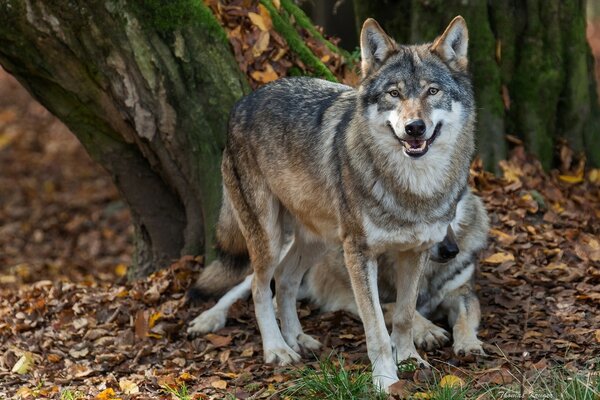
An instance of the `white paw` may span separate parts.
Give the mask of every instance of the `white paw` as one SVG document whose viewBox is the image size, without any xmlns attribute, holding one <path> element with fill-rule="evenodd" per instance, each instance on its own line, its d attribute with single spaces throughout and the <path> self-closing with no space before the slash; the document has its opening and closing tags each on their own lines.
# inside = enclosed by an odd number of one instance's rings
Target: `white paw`
<svg viewBox="0 0 600 400">
<path fill-rule="evenodd" d="M 393 354 L 395 355 L 396 363 L 400 363 L 410 359 L 414 359 L 417 364 L 419 368 L 431 368 L 430 364 L 421 357 L 415 348 L 414 344 L 406 346 L 398 346 L 392 345 Z"/>
<path fill-rule="evenodd" d="M 458 337 L 454 339 L 453 349 L 455 354 L 460 356 L 471 355 L 486 355 L 482 347 L 482 343 L 477 337 L 465 338 Z"/>
<path fill-rule="evenodd" d="M 285 347 L 263 348 L 264 354 L 265 363 L 273 364 L 277 364 L 281 366 L 285 366 L 297 362 L 301 360 L 301 356 L 291 348 L 285 344 Z"/>
<path fill-rule="evenodd" d="M 428 321 L 428 324 L 416 324 L 413 328 L 413 340 L 418 348 L 429 351 L 440 347 L 449 342 L 448 332 L 442 328 Z"/>
<path fill-rule="evenodd" d="M 223 328 L 226 323 L 226 313 L 219 310 L 209 309 L 201 314 L 191 321 L 187 330 L 188 335 L 193 337 L 216 331 Z"/>
<path fill-rule="evenodd" d="M 375 375 L 375 371 L 373 371 L 373 384 L 377 389 L 382 391 L 386 393 L 390 393 L 390 388 L 394 383 L 398 382 L 398 378 L 396 376 L 392 377 L 385 376 L 381 375 Z"/>
<path fill-rule="evenodd" d="M 297 343 L 303 351 L 314 351 L 318 350 L 321 346 L 321 343 L 317 340 L 312 337 L 312 336 L 302 333 L 298 336 L 298 338 Z"/>
</svg>

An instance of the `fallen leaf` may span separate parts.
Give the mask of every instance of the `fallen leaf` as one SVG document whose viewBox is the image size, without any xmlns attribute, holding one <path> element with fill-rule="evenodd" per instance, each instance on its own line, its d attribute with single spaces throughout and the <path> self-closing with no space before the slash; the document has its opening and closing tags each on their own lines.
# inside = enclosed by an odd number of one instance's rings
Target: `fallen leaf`
<svg viewBox="0 0 600 400">
<path fill-rule="evenodd" d="M 139 393 L 139 389 L 138 385 L 134 382 L 130 380 L 126 379 L 122 378 L 124 379 L 119 380 L 119 386 L 122 392 L 127 395 Z"/>
<path fill-rule="evenodd" d="M 270 39 L 270 35 L 268 31 L 264 31 L 262 32 L 261 32 L 257 40 L 252 49 L 252 53 L 254 57 L 258 57 L 268 48 Z"/>
<path fill-rule="evenodd" d="M 96 397 L 97 400 L 120 400 L 120 398 L 116 397 L 116 395 L 115 391 L 111 388 L 107 388 L 98 394 Z"/>
<path fill-rule="evenodd" d="M 33 354 L 29 352 L 25 352 L 14 365 L 11 371 L 18 374 L 25 374 L 29 372 L 34 364 Z"/>
<path fill-rule="evenodd" d="M 227 387 L 227 382 L 223 380 L 217 380 L 210 383 L 213 388 L 220 389 L 226 389 Z"/>
<path fill-rule="evenodd" d="M 262 16 L 253 12 L 248 12 L 248 16 L 254 25 L 258 27 L 261 31 L 268 31 L 267 25 L 266 25 L 265 21 Z"/>
<path fill-rule="evenodd" d="M 574 184 L 582 182 L 584 178 L 583 171 L 579 174 L 574 176 L 572 175 L 559 175 L 559 180 L 560 180 L 567 183 Z"/>
<path fill-rule="evenodd" d="M 272 64 L 267 63 L 266 65 L 265 63 L 265 70 L 263 71 L 254 71 L 250 74 L 253 79 L 262 83 L 267 83 L 275 80 L 279 77 L 271 65 Z"/>
<path fill-rule="evenodd" d="M 500 264 L 504 262 L 510 261 L 514 261 L 514 255 L 510 253 L 504 252 L 499 252 L 490 256 L 483 260 L 483 262 L 490 264 Z"/>
<path fill-rule="evenodd" d="M 443 376 L 439 383 L 439 386 L 447 388 L 454 387 L 462 388 L 464 386 L 465 382 L 459 377 L 455 375 L 446 375 L 444 376 Z"/>
<path fill-rule="evenodd" d="M 211 342 L 211 344 L 217 348 L 228 346 L 231 342 L 233 337 L 229 336 L 223 336 L 211 333 L 209 333 L 204 336 L 204 338 Z"/>
</svg>

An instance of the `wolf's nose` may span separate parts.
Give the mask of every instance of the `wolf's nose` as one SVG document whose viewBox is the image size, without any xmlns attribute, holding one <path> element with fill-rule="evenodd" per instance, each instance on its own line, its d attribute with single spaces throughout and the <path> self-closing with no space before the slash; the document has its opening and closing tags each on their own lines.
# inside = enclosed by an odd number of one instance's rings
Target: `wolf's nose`
<svg viewBox="0 0 600 400">
<path fill-rule="evenodd" d="M 426 126 L 423 120 L 419 119 L 417 120 L 413 120 L 406 124 L 405 127 L 405 131 L 408 135 L 416 137 L 421 136 L 425 133 Z"/>
</svg>

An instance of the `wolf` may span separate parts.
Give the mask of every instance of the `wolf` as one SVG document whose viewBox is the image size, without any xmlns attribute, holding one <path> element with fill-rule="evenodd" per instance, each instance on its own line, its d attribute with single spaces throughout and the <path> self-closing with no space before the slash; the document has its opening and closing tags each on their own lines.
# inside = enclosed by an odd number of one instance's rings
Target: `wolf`
<svg viewBox="0 0 600 400">
<path fill-rule="evenodd" d="M 366 20 L 361 31 L 361 82 L 357 88 L 307 77 L 280 79 L 262 87 L 238 101 L 231 112 L 227 140 L 222 160 L 223 202 L 217 228 L 217 248 L 222 256 L 217 266 L 226 278 L 248 258 L 253 271 L 252 292 L 256 317 L 262 339 L 265 362 L 286 365 L 300 360 L 299 351 L 317 349 L 321 343 L 303 332 L 296 310 L 297 292 L 306 270 L 326 252 L 329 243 L 341 244 L 359 315 L 365 328 L 366 343 L 375 385 L 385 390 L 397 380 L 396 362 L 414 357 L 420 365 L 428 365 L 417 353 L 412 334 L 419 280 L 432 245 L 442 241 L 455 214 L 457 202 L 466 188 L 470 162 L 474 152 L 475 105 L 467 59 L 468 33 L 464 19 L 458 15 L 434 42 L 421 45 L 399 45 L 372 19 Z M 396 270 L 396 298 L 391 337 L 387 330 L 379 300 L 377 282 L 377 257 L 392 248 L 395 253 L 393 263 Z M 274 276 L 281 328 L 277 324 L 270 285 Z M 284 245 L 285 224 L 291 228 L 293 238 L 289 246 Z M 206 276 L 220 276 L 214 270 Z"/>
<path fill-rule="evenodd" d="M 453 237 L 447 234 L 447 239 L 431 248 L 429 260 L 420 281 L 417 309 L 413 323 L 413 338 L 417 347 L 428 350 L 440 347 L 448 341 L 448 333 L 443 329 L 434 325 L 430 320 L 446 318 L 453 331 L 453 351 L 460 356 L 471 354 L 484 354 L 482 343 L 476 335 L 480 320 L 480 305 L 473 284 L 478 254 L 486 247 L 489 221 L 485 208 L 481 200 L 470 190 L 458 201 L 456 215 L 450 226 Z M 298 294 L 298 300 L 307 300 L 318 306 L 322 312 L 343 310 L 358 316 L 358 311 L 347 272 L 344 266 L 342 250 L 339 246 L 333 246 L 303 277 Z M 226 293 L 212 308 L 202 313 L 191 322 L 188 333 L 195 335 L 217 331 L 225 326 L 228 310 L 237 301 L 250 297 L 252 275 Z M 392 260 L 385 254 L 378 257 L 378 287 L 386 324 L 391 325 L 396 293 L 395 286 L 396 278 Z"/>
</svg>

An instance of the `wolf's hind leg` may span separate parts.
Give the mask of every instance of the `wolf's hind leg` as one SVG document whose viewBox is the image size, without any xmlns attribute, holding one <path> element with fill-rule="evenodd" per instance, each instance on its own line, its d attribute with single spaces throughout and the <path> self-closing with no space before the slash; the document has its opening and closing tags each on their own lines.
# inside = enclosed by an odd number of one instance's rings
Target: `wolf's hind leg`
<svg viewBox="0 0 600 400">
<path fill-rule="evenodd" d="M 476 294 L 469 283 L 451 292 L 445 299 L 442 306 L 448 310 L 448 321 L 453 330 L 453 349 L 455 354 L 462 356 L 469 354 L 480 355 L 484 355 L 483 342 L 477 338 L 477 330 L 479 326 L 481 315 L 480 308 L 480 304 Z"/>
<path fill-rule="evenodd" d="M 295 351 L 312 351 L 316 350 L 322 346 L 320 342 L 311 336 L 304 333 L 298 317 L 296 306 L 296 301 L 300 284 L 305 273 L 324 252 L 324 246 L 318 242 L 309 247 L 300 231 L 295 233 L 295 244 L 288 254 L 292 253 L 292 249 L 294 254 L 284 260 L 278 268 L 275 274 L 276 288 L 276 294 L 278 309 L 278 313 L 281 324 L 282 333 L 285 340 Z"/>
<path fill-rule="evenodd" d="M 262 338 L 265 363 L 276 363 L 280 365 L 287 365 L 300 360 L 300 355 L 287 345 L 278 326 L 273 305 L 270 283 L 276 269 L 281 259 L 281 255 L 284 248 L 284 217 L 285 211 L 279 201 L 270 190 L 264 179 L 256 169 L 247 167 L 241 168 L 236 168 L 236 163 L 225 150 L 222 163 L 223 182 L 226 189 L 224 192 L 230 199 L 247 245 L 250 261 L 254 271 L 254 277 L 252 281 L 252 293 L 256 318 Z M 242 158 L 239 162 L 250 163 Z"/>
</svg>

